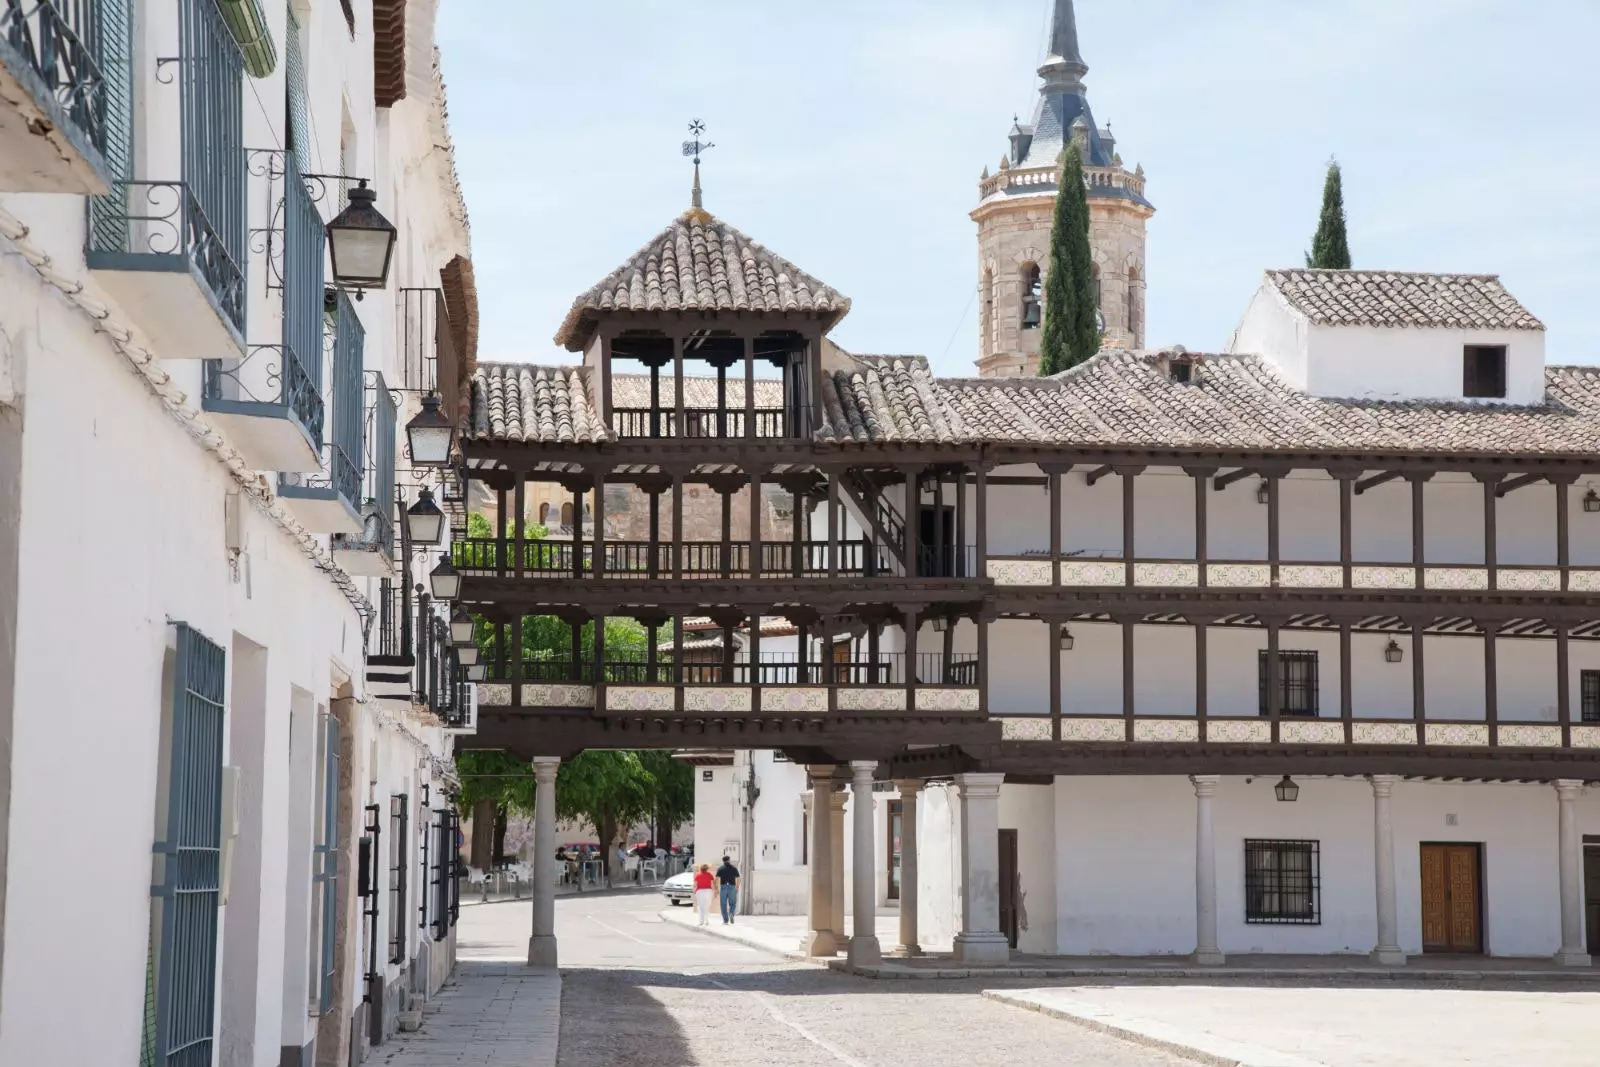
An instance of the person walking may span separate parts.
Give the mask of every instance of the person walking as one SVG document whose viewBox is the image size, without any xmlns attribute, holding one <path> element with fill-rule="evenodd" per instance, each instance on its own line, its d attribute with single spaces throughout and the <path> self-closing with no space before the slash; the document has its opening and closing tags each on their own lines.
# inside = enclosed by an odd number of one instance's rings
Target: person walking
<svg viewBox="0 0 1600 1067">
<path fill-rule="evenodd" d="M 702 863 L 694 876 L 694 898 L 698 916 L 698 926 L 708 926 L 710 907 L 715 879 L 708 864 Z"/>
<path fill-rule="evenodd" d="M 737 894 L 740 881 L 740 872 L 727 855 L 722 857 L 722 864 L 716 872 L 716 877 L 720 885 L 720 908 L 723 925 L 733 924 L 737 906 Z"/>
</svg>

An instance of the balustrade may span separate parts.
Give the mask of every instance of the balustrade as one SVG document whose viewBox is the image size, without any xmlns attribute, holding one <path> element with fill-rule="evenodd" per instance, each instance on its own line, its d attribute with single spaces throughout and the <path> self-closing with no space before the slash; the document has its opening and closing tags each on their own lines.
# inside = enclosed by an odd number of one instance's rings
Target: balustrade
<svg viewBox="0 0 1600 1067">
<path fill-rule="evenodd" d="M 679 433 L 676 408 L 659 408 L 618 407 L 612 410 L 612 428 L 617 437 L 627 439 L 694 438 L 726 438 L 737 439 L 746 437 L 745 410 L 740 408 L 694 407 L 684 409 L 684 429 Z M 757 408 L 754 412 L 754 437 L 764 439 L 786 437 L 786 412 L 781 408 Z"/>
</svg>

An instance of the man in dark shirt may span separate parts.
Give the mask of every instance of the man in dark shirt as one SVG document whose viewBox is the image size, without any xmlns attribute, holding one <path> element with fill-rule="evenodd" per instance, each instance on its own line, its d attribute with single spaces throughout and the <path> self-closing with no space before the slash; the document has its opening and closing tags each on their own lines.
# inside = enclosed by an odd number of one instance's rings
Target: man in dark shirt
<svg viewBox="0 0 1600 1067">
<path fill-rule="evenodd" d="M 722 859 L 722 863 L 716 873 L 719 884 L 720 909 L 723 924 L 732 924 L 736 913 L 738 888 L 740 880 L 740 873 L 737 867 L 733 865 L 729 857 L 725 855 Z"/>
</svg>

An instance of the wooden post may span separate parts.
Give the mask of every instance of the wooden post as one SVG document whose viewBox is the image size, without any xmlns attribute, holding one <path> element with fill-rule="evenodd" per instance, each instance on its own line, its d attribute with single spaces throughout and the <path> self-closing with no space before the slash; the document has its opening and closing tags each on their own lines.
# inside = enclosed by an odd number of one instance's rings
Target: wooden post
<svg viewBox="0 0 1600 1067">
<path fill-rule="evenodd" d="M 827 488 L 828 556 L 828 574 L 830 578 L 838 578 L 840 570 L 839 509 L 838 489 L 836 472 L 830 470 L 825 473 Z"/>
<path fill-rule="evenodd" d="M 1047 620 L 1050 663 L 1049 676 L 1050 680 L 1049 709 L 1052 740 L 1060 741 L 1061 737 L 1062 701 L 1061 685 L 1062 671 L 1060 641 L 1061 623 L 1059 619 L 1053 617 Z"/>
<path fill-rule="evenodd" d="M 650 414 L 649 419 L 650 435 L 652 439 L 661 438 L 660 405 L 660 362 L 650 364 Z"/>
<path fill-rule="evenodd" d="M 1194 638 L 1196 665 L 1195 698 L 1199 740 L 1203 742 L 1207 739 L 1208 701 L 1208 636 L 1209 618 L 1195 616 L 1190 619 L 1194 629 Z M 1203 481 L 1197 479 L 1196 483 L 1203 500 Z"/>
<path fill-rule="evenodd" d="M 652 579 L 659 578 L 660 566 L 659 554 L 660 544 L 660 494 L 659 487 L 652 487 L 649 491 L 649 530 L 648 575 Z"/>
<path fill-rule="evenodd" d="M 1142 471 L 1143 467 L 1124 467 L 1118 469 L 1122 493 L 1122 535 L 1125 576 L 1124 585 L 1130 589 L 1135 583 L 1135 562 L 1136 544 L 1134 478 Z M 1128 740 L 1132 740 L 1130 720 Z"/>
<path fill-rule="evenodd" d="M 921 467 L 902 467 L 905 481 L 904 547 L 906 576 L 913 579 L 921 574 L 918 560 L 920 527 L 920 491 Z"/>
<path fill-rule="evenodd" d="M 571 681 L 576 682 L 583 682 L 581 666 L 582 650 L 581 617 L 574 611 L 568 618 L 572 662 Z"/>
<path fill-rule="evenodd" d="M 761 610 L 759 606 L 747 608 L 747 624 L 749 629 L 748 652 L 749 668 L 750 672 L 749 683 L 752 687 L 752 708 L 761 709 Z"/>
<path fill-rule="evenodd" d="M 1049 531 L 1050 541 L 1049 548 L 1052 570 L 1052 585 L 1059 587 L 1061 583 L 1062 518 L 1061 513 L 1063 476 L 1059 468 L 1050 471 L 1047 477 L 1049 509 Z"/>
<path fill-rule="evenodd" d="M 750 492 L 749 515 L 748 575 L 751 580 L 758 580 L 762 574 L 762 564 L 763 538 L 762 523 L 764 512 L 761 480 L 763 472 L 760 467 L 752 466 L 747 471 Z"/>
<path fill-rule="evenodd" d="M 1556 558 L 1560 579 L 1560 590 L 1565 591 L 1570 590 L 1570 534 L 1569 499 L 1571 486 L 1574 480 L 1570 477 L 1564 476 L 1551 479 L 1556 495 Z"/>
<path fill-rule="evenodd" d="M 496 574 L 503 578 L 507 573 L 506 563 L 508 534 L 508 503 L 506 490 L 502 487 L 497 490 L 497 524 L 495 557 L 496 561 Z"/>
<path fill-rule="evenodd" d="M 573 577 L 580 579 L 584 576 L 583 559 L 583 492 L 581 488 L 573 487 L 573 507 L 572 542 L 571 546 Z"/>
<path fill-rule="evenodd" d="M 605 577 L 604 498 L 604 471 L 596 471 L 593 482 L 594 503 L 593 512 L 593 552 L 594 558 L 591 564 L 592 575 L 597 579 Z"/>
<path fill-rule="evenodd" d="M 721 537 L 719 574 L 724 579 L 730 578 L 732 573 L 731 559 L 732 555 L 731 529 L 732 517 L 732 486 L 724 485 L 718 488 L 721 506 Z"/>
<path fill-rule="evenodd" d="M 916 691 L 917 683 L 916 660 L 920 620 L 916 609 L 906 609 L 903 616 L 903 623 L 905 635 L 905 668 L 906 708 L 909 713 L 916 710 Z"/>
<path fill-rule="evenodd" d="M 1265 620 L 1267 632 L 1267 690 L 1268 712 L 1272 744 L 1280 743 L 1281 697 L 1281 665 L 1279 661 L 1279 623 L 1274 617 Z"/>
<path fill-rule="evenodd" d="M 1489 735 L 1489 745 L 1498 746 L 1498 692 L 1497 669 L 1497 644 L 1498 628 L 1492 620 L 1476 620 L 1484 635 L 1485 717 Z M 1491 501 L 1495 498 L 1490 488 L 1488 494 Z"/>
<path fill-rule="evenodd" d="M 605 615 L 596 613 L 592 618 L 593 630 L 593 652 L 595 667 L 595 682 L 597 689 L 597 706 L 604 706 L 600 702 L 600 695 L 606 681 L 605 668 Z"/>
<path fill-rule="evenodd" d="M 1270 571 L 1270 585 L 1274 588 L 1278 588 L 1281 564 L 1280 497 L 1280 483 L 1281 475 L 1275 472 L 1270 472 L 1265 475 L 1268 496 L 1267 535 L 1268 560 Z M 1274 720 L 1274 741 L 1277 740 L 1277 726 Z"/>
<path fill-rule="evenodd" d="M 980 609 L 975 617 L 977 628 L 978 676 L 980 709 L 986 716 L 990 711 L 989 696 L 989 618 L 987 613 Z"/>
<path fill-rule="evenodd" d="M 524 673 L 523 638 L 523 618 L 520 613 L 513 616 L 510 626 L 511 632 L 510 668 L 509 673 L 511 684 L 511 703 L 513 707 L 522 707 L 522 684 Z"/>
<path fill-rule="evenodd" d="M 728 438 L 726 393 L 727 379 L 727 364 L 719 360 L 716 365 L 717 377 L 717 435 L 720 440 Z"/>
<path fill-rule="evenodd" d="M 1351 658 L 1352 632 L 1351 620 L 1342 617 L 1339 621 L 1340 691 L 1340 712 L 1345 743 L 1350 744 L 1353 740 L 1353 705 L 1352 682 L 1353 675 Z M 1347 479 L 1340 483 L 1347 488 L 1351 485 Z"/>
<path fill-rule="evenodd" d="M 1134 630 L 1136 617 L 1124 616 L 1121 621 L 1122 637 L 1122 692 L 1123 714 L 1125 721 L 1125 740 L 1131 743 L 1134 739 L 1134 725 L 1136 712 L 1135 699 L 1135 663 Z"/>
<path fill-rule="evenodd" d="M 1410 479 L 1412 487 L 1412 544 L 1414 572 L 1414 588 L 1419 592 L 1425 589 L 1425 523 L 1424 488 L 1428 475 L 1411 475 Z"/>
<path fill-rule="evenodd" d="M 965 488 L 966 468 L 962 465 L 956 468 L 955 497 L 955 555 L 956 565 L 952 575 L 956 577 L 972 577 L 967 572 L 965 553 L 966 537 L 967 511 Z"/>
<path fill-rule="evenodd" d="M 976 577 L 987 578 L 987 465 L 980 460 L 976 472 L 976 515 Z"/>
<path fill-rule="evenodd" d="M 1497 495 L 1496 490 L 1500 479 L 1497 474 L 1478 475 L 1483 490 L 1483 529 L 1485 565 L 1487 573 L 1487 588 L 1492 591 L 1497 589 Z"/>
<path fill-rule="evenodd" d="M 673 628 L 674 632 L 673 653 L 674 705 L 676 712 L 681 714 L 684 709 L 684 649 L 683 616 L 679 614 L 673 617 Z"/>
<path fill-rule="evenodd" d="M 682 471 L 674 470 L 671 475 L 672 479 L 673 509 L 672 573 L 675 580 L 681 580 L 683 576 L 683 514 L 684 476 Z"/>
<path fill-rule="evenodd" d="M 658 659 L 659 623 L 652 619 L 647 628 L 646 671 L 646 684 L 658 684 Z"/>
<path fill-rule="evenodd" d="M 946 546 L 943 521 L 943 473 L 935 467 L 934 474 L 933 539 L 933 554 L 934 560 L 933 577 L 947 577 Z"/>
<path fill-rule="evenodd" d="M 754 439 L 757 435 L 755 424 L 756 420 L 754 358 L 755 337 L 747 334 L 743 339 L 745 384 L 744 407 L 744 436 L 747 440 Z"/>
<path fill-rule="evenodd" d="M 793 497 L 793 516 L 791 524 L 791 576 L 797 580 L 804 577 L 804 564 L 803 557 L 804 547 L 803 528 L 807 521 L 806 493 L 798 491 L 798 485 Z"/>
<path fill-rule="evenodd" d="M 513 574 L 519 579 L 524 576 L 525 560 L 525 478 L 520 471 L 515 474 L 513 509 L 516 517 L 513 528 L 514 542 L 514 565 Z"/>
<path fill-rule="evenodd" d="M 1558 688 L 1557 697 L 1558 721 L 1560 725 L 1562 748 L 1571 748 L 1571 713 L 1569 663 L 1569 644 L 1570 626 L 1565 622 L 1557 622 L 1555 626 L 1556 636 L 1556 668 Z"/>
<path fill-rule="evenodd" d="M 1426 718 L 1425 696 L 1424 641 L 1426 621 L 1419 616 L 1412 623 L 1413 645 L 1413 718 L 1416 723 L 1419 743 L 1423 740 L 1425 735 L 1424 725 Z"/>
<path fill-rule="evenodd" d="M 1342 572 L 1342 587 L 1347 590 L 1352 587 L 1353 573 L 1353 474 L 1339 473 L 1337 477 L 1339 489 L 1340 545 L 1340 557 Z"/>
<path fill-rule="evenodd" d="M 673 432 L 671 436 L 681 438 L 687 436 L 687 427 L 685 411 L 684 379 L 684 343 L 681 335 L 674 335 L 673 340 L 674 384 L 674 395 L 675 399 Z"/>
<path fill-rule="evenodd" d="M 797 623 L 797 658 L 796 681 L 797 685 L 806 685 L 809 681 L 809 629 L 806 623 Z"/>
<path fill-rule="evenodd" d="M 868 676 L 869 684 L 877 685 L 886 680 L 880 677 L 882 673 L 880 661 L 880 636 L 883 623 L 880 619 L 874 619 L 868 623 Z"/>
<path fill-rule="evenodd" d="M 1209 557 L 1207 491 L 1211 477 L 1215 474 L 1215 468 L 1186 468 L 1194 482 L 1194 554 L 1197 572 L 1197 587 L 1203 588 L 1207 587 L 1207 570 Z"/>
</svg>

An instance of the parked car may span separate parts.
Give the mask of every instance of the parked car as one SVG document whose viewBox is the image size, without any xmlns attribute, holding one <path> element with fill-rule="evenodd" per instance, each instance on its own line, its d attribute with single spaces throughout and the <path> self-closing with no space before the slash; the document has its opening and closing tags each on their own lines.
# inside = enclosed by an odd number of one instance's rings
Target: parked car
<svg viewBox="0 0 1600 1067">
<path fill-rule="evenodd" d="M 685 871 L 666 879 L 662 887 L 663 896 L 674 906 L 691 903 L 694 895 L 693 876 L 693 871 Z"/>
</svg>

